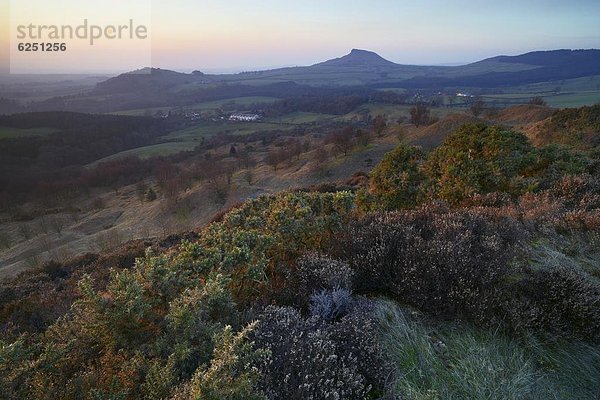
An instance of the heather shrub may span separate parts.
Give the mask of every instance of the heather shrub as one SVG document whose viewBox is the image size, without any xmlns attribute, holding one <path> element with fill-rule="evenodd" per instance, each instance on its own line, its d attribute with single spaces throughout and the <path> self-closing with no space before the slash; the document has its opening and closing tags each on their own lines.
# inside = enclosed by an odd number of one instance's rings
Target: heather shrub
<svg viewBox="0 0 600 400">
<path fill-rule="evenodd" d="M 554 231 L 555 226 L 561 223 L 563 214 L 566 210 L 563 202 L 557 199 L 546 192 L 535 194 L 529 193 L 522 196 L 517 200 L 516 207 L 520 215 L 522 222 L 527 225 L 530 229 L 536 229 L 549 232 Z"/>
<path fill-rule="evenodd" d="M 374 215 L 353 223 L 340 241 L 338 252 L 356 272 L 354 289 L 364 292 L 385 292 L 406 303 L 435 314 L 460 314 L 479 319 L 486 319 L 486 312 L 495 299 L 498 286 L 512 270 L 510 264 L 515 254 L 515 246 L 523 235 L 515 222 L 507 218 L 492 219 L 466 210 L 449 211 L 433 206 L 426 206 L 418 210 Z"/>
<path fill-rule="evenodd" d="M 266 350 L 270 355 L 266 363 L 262 364 L 260 386 L 269 399 L 303 400 L 308 399 L 365 399 L 381 390 L 385 370 L 376 338 L 374 320 L 370 317 L 371 311 L 370 307 L 364 305 L 356 307 L 348 314 L 336 321 L 328 321 L 319 317 L 303 318 L 299 312 L 293 308 L 269 307 L 262 314 L 254 339 L 257 347 Z"/>
<path fill-rule="evenodd" d="M 587 174 L 581 175 L 568 175 L 557 181 L 550 187 L 548 191 L 554 198 L 559 199 L 563 202 L 565 206 L 571 209 L 575 208 L 587 211 L 595 209 L 600 209 L 600 178 Z"/>
<path fill-rule="evenodd" d="M 511 285 L 506 291 L 505 296 L 509 297 L 503 305 L 505 314 L 511 326 L 518 331 L 531 330 L 539 332 L 547 332 L 563 336 L 576 336 L 597 340 L 600 336 L 600 283 L 584 272 L 579 270 L 572 265 L 546 265 L 528 273 L 527 277 Z"/>
<path fill-rule="evenodd" d="M 315 291 L 338 288 L 351 289 L 353 276 L 354 272 L 347 263 L 332 259 L 328 256 L 317 253 L 308 253 L 298 259 L 296 268 L 291 279 L 295 282 L 295 289 L 299 295 L 306 298 Z"/>
</svg>

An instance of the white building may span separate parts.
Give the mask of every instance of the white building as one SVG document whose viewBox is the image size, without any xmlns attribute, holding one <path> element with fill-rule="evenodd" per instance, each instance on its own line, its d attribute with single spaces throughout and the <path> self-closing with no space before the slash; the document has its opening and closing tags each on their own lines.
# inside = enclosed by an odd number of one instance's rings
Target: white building
<svg viewBox="0 0 600 400">
<path fill-rule="evenodd" d="M 230 121 L 254 122 L 260 120 L 260 115 L 256 114 L 247 114 L 235 113 L 237 114 L 232 114 L 229 118 Z"/>
</svg>

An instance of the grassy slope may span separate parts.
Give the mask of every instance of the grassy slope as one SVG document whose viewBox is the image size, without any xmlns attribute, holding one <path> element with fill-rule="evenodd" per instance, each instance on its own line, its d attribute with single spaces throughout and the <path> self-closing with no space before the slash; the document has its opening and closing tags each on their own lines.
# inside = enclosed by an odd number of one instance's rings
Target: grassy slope
<svg viewBox="0 0 600 400">
<path fill-rule="evenodd" d="M 109 190 L 92 194 L 93 197 L 101 197 L 105 204 L 105 211 L 88 211 L 77 214 L 78 222 L 69 222 L 61 234 L 53 233 L 51 228 L 41 229 L 42 222 L 40 218 L 24 224 L 36 233 L 34 238 L 25 240 L 19 230 L 19 223 L 3 223 L 0 227 L 0 242 L 3 236 L 10 242 L 10 249 L 3 249 L 0 243 L 0 275 L 13 273 L 52 256 L 62 258 L 67 254 L 75 254 L 93 250 L 106 231 L 115 233 L 117 240 L 119 236 L 139 238 L 177 231 L 174 226 L 197 227 L 202 226 L 219 210 L 261 193 L 273 193 L 293 187 L 304 187 L 321 183 L 348 179 L 356 172 L 361 170 L 367 172 L 389 151 L 395 147 L 400 137 L 407 142 L 429 148 L 439 144 L 447 134 L 462 123 L 476 121 L 464 111 L 441 120 L 432 126 L 416 128 L 406 124 L 401 127 L 392 123 L 399 117 L 408 115 L 408 107 L 372 104 L 367 106 L 371 114 L 386 114 L 391 125 L 385 137 L 377 139 L 366 148 L 357 148 L 346 157 L 338 155 L 331 158 L 325 165 L 317 166 L 314 162 L 314 150 L 302 156 L 290 164 L 284 164 L 276 171 L 262 162 L 268 150 L 257 144 L 253 156 L 260 164 L 252 169 L 253 183 L 248 185 L 244 170 L 235 174 L 228 201 L 225 205 L 215 203 L 209 190 L 203 185 L 196 185 L 182 195 L 175 210 L 167 211 L 169 207 L 164 200 L 147 203 L 138 200 L 133 186 L 120 189 L 118 194 Z M 109 157 L 114 158 L 129 154 L 147 156 L 193 149 L 204 136 L 226 132 L 239 134 L 276 129 L 282 131 L 293 128 L 293 123 L 303 123 L 330 117 L 303 113 L 289 115 L 282 119 L 280 124 L 266 123 L 251 123 L 217 124 L 194 127 L 171 133 L 167 138 L 170 142 L 141 148 Z M 514 108 L 501 114 L 502 120 L 497 122 L 510 125 L 523 125 L 545 118 L 546 110 L 524 106 Z M 441 117 L 459 110 L 441 108 L 433 110 L 432 114 Z M 91 232 L 82 232 L 78 225 L 87 221 L 91 227 Z M 345 116 L 332 118 L 338 120 L 357 118 L 359 113 L 355 112 Z M 229 145 L 215 150 L 217 154 L 229 154 Z M 91 202 L 91 198 L 82 198 L 75 203 L 84 205 Z M 73 217 L 67 212 L 58 215 L 68 221 Z M 110 220 L 111 212 L 122 212 L 118 218 Z M 320 132 L 317 125 L 314 132 Z"/>
<path fill-rule="evenodd" d="M 395 391 L 411 399 L 530 399 L 534 400 L 557 399 L 597 399 L 600 394 L 600 345 L 575 341 L 544 342 L 532 336 L 510 337 L 499 331 L 482 329 L 460 321 L 433 320 L 390 300 L 378 300 L 377 316 L 379 321 L 380 340 L 390 361 L 398 372 L 394 380 Z M 565 236 L 549 233 L 534 240 L 524 247 L 528 263 L 535 267 L 561 266 L 578 271 L 585 271 L 590 279 L 599 279 L 600 275 L 598 237 L 596 232 L 584 232 Z"/>
<path fill-rule="evenodd" d="M 291 128 L 288 124 L 270 123 L 266 122 L 262 123 L 238 122 L 240 123 L 204 123 L 177 131 L 172 132 L 162 138 L 163 143 L 156 144 L 137 148 L 114 154 L 89 164 L 90 167 L 98 164 L 98 163 L 117 159 L 129 156 L 137 156 L 141 158 L 148 158 L 154 156 L 175 154 L 184 151 L 192 151 L 200 142 L 203 137 L 220 134 L 245 135 L 263 131 L 270 131 L 275 130 L 284 131 Z"/>
<path fill-rule="evenodd" d="M 253 156 L 259 164 L 252 169 L 253 181 L 249 184 L 243 170 L 234 174 L 225 205 L 217 202 L 211 189 L 204 182 L 197 183 L 179 196 L 177 204 L 170 204 L 159 192 L 159 200 L 152 202 L 143 202 L 138 199 L 135 185 L 120 188 L 118 193 L 109 189 L 95 192 L 76 200 L 73 204 L 85 210 L 80 212 L 62 211 L 54 215 L 40 217 L 28 222 L 5 222 L 0 225 L 0 277 L 9 276 L 33 267 L 50 258 L 62 260 L 77 254 L 100 251 L 100 247 L 112 247 L 127 239 L 143 238 L 166 235 L 204 226 L 216 213 L 249 198 L 265 193 L 274 193 L 292 188 L 299 188 L 322 183 L 349 179 L 357 170 L 369 171 L 385 154 L 397 145 L 399 139 L 394 135 L 376 139 L 370 146 L 358 148 L 345 157 L 339 155 L 331 157 L 329 161 L 317 167 L 314 162 L 315 150 L 306 153 L 290 163 L 283 163 L 276 171 L 262 162 L 269 148 L 263 148 L 258 144 Z M 103 209 L 88 209 L 95 198 L 101 198 Z M 215 154 L 229 154 L 229 144 L 213 150 Z M 61 219 L 63 226 L 59 234 L 52 225 L 55 218 Z M 30 239 L 23 238 L 23 227 L 32 233 Z M 2 238 L 8 238 L 10 248 L 1 247 Z M 0 214 L 0 220 L 10 216 Z M 186 146 L 188 142 L 177 143 Z M 265 124 L 247 124 L 253 126 Z"/>
<path fill-rule="evenodd" d="M 596 399 L 599 393 L 598 380 L 600 373 L 600 347 L 576 342 L 553 344 L 543 344 L 532 339 L 517 340 L 496 332 L 479 329 L 469 325 L 455 322 L 426 322 L 420 314 L 401 307 L 390 301 L 380 301 L 377 312 L 380 323 L 380 339 L 389 360 L 398 373 L 394 378 L 394 391 L 414 400 L 439 399 Z"/>
</svg>

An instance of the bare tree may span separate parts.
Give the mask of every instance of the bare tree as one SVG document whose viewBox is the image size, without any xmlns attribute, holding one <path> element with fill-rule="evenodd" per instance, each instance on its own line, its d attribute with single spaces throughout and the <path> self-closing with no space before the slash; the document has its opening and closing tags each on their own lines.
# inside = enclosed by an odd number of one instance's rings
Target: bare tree
<svg viewBox="0 0 600 400">
<path fill-rule="evenodd" d="M 373 127 L 376 134 L 381 137 L 383 133 L 387 126 L 386 118 L 382 115 L 377 115 L 373 120 Z"/>
<path fill-rule="evenodd" d="M 346 156 L 351 151 L 355 144 L 354 139 L 354 135 L 355 133 L 352 128 L 348 127 L 341 130 L 337 130 L 330 133 L 325 139 L 325 144 L 333 144 L 335 148 Z"/>
<path fill-rule="evenodd" d="M 539 96 L 535 96 L 537 97 L 534 97 L 529 100 L 529 104 L 533 105 L 542 106 L 547 106 L 547 102 L 541 97 Z"/>
<path fill-rule="evenodd" d="M 274 150 L 270 150 L 265 159 L 266 164 L 272 167 L 274 171 L 277 171 L 278 166 L 280 165 L 285 158 L 282 150 L 281 149 L 278 149 Z"/>
<path fill-rule="evenodd" d="M 472 115 L 476 117 L 480 116 L 485 109 L 485 104 L 481 99 L 477 99 L 471 104 L 470 109 Z"/>
<path fill-rule="evenodd" d="M 420 103 L 412 107 L 410 111 L 410 122 L 417 127 L 425 125 L 429 122 L 430 118 L 430 111 L 428 107 L 424 104 Z"/>
</svg>

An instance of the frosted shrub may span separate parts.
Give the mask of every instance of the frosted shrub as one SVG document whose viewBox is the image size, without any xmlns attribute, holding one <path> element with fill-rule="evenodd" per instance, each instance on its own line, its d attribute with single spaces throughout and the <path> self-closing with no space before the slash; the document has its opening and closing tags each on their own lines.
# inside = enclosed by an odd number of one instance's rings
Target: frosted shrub
<svg viewBox="0 0 600 400">
<path fill-rule="evenodd" d="M 303 318 L 297 310 L 287 307 L 268 307 L 262 315 L 254 340 L 257 347 L 267 350 L 270 354 L 268 361 L 261 366 L 261 388 L 270 400 L 321 400 L 366 399 L 373 390 L 374 385 L 379 385 L 384 374 L 378 345 L 375 339 L 375 323 L 370 316 L 371 312 L 358 306 L 349 314 L 334 322 L 329 323 L 320 317 Z"/>
<path fill-rule="evenodd" d="M 513 327 L 521 330 L 526 329 L 549 332 L 562 335 L 583 337 L 593 339 L 600 338 L 600 285 L 584 272 L 577 271 L 573 266 L 551 265 L 532 272 L 530 277 L 514 285 L 508 293 L 512 298 L 505 306 L 507 315 Z"/>
<path fill-rule="evenodd" d="M 333 289 L 338 288 L 347 289 L 351 289 L 353 275 L 353 271 L 348 264 L 317 253 L 310 253 L 300 258 L 297 263 L 296 277 L 298 282 L 298 291 L 303 295 L 307 296 L 316 291 L 327 289 Z"/>
<path fill-rule="evenodd" d="M 327 321 L 331 321 L 339 318 L 349 313 L 354 303 L 350 291 L 346 289 L 339 288 L 332 290 L 325 290 L 312 294 L 310 301 L 310 314 L 315 317 L 319 317 Z"/>
<path fill-rule="evenodd" d="M 429 206 L 415 211 L 375 215 L 355 223 L 350 228 L 341 245 L 341 254 L 356 271 L 355 289 L 364 292 L 382 292 L 390 294 L 402 301 L 434 314 L 460 314 L 476 318 L 487 311 L 499 283 L 510 271 L 509 264 L 514 255 L 514 248 L 520 234 L 514 223 L 509 220 L 496 221 L 492 222 L 482 216 L 464 211 L 450 211 Z"/>
</svg>

